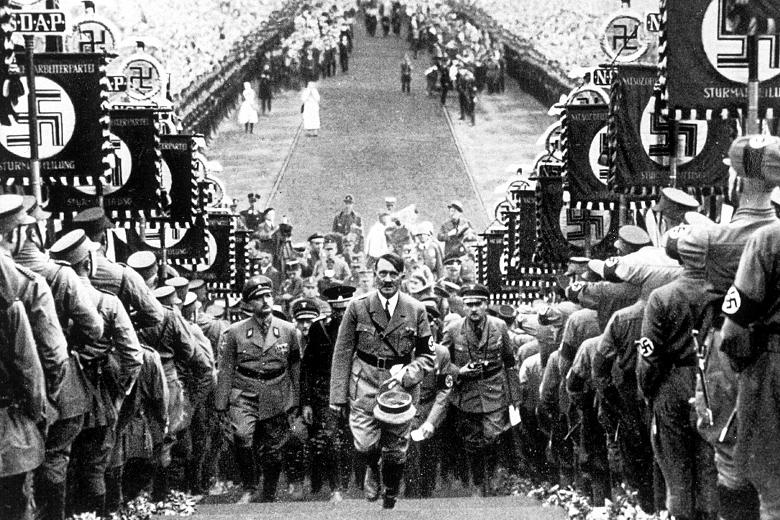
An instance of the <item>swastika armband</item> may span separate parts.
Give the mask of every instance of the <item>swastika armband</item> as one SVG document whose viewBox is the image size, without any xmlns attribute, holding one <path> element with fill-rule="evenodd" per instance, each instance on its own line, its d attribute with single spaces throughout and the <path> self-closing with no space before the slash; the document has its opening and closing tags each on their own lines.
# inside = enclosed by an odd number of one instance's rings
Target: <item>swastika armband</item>
<svg viewBox="0 0 780 520">
<path fill-rule="evenodd" d="M 619 261 L 619 257 L 611 257 L 606 260 L 604 264 L 604 279 L 609 282 L 616 283 L 622 283 L 623 281 L 616 273 L 617 268 Z"/>
<path fill-rule="evenodd" d="M 446 373 L 448 374 L 439 374 L 436 379 L 436 385 L 437 389 L 445 389 L 452 388 L 454 384 L 454 378 L 452 374 Z"/>
<path fill-rule="evenodd" d="M 634 342 L 637 347 L 638 353 L 645 358 L 652 356 L 655 351 L 655 347 L 653 343 L 648 337 L 643 337 L 638 340 Z"/>
<path fill-rule="evenodd" d="M 567 299 L 575 303 L 579 302 L 579 297 L 582 291 L 585 287 L 585 283 L 581 281 L 576 281 L 567 287 L 565 292 Z"/>
<path fill-rule="evenodd" d="M 431 355 L 435 353 L 435 344 L 432 336 L 424 336 L 416 338 L 415 356 L 427 355 Z"/>
<path fill-rule="evenodd" d="M 750 298 L 741 292 L 736 286 L 732 286 L 729 290 L 724 298 L 722 306 L 722 310 L 725 315 L 741 326 L 745 327 L 756 321 L 761 314 L 761 304 Z"/>
</svg>

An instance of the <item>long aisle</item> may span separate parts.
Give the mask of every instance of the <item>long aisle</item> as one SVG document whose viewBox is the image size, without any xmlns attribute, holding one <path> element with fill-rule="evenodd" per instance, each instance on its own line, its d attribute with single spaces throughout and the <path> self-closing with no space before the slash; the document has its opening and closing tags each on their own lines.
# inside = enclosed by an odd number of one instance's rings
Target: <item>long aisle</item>
<svg viewBox="0 0 780 520">
<path fill-rule="evenodd" d="M 322 128 L 317 138 L 300 135 L 278 189 L 272 196 L 271 205 L 277 208 L 277 215 L 288 215 L 299 237 L 314 231 L 327 230 L 333 215 L 341 208 L 344 194 L 351 193 L 355 196 L 357 209 L 371 225 L 386 196 L 391 195 L 398 198 L 398 209 L 416 203 L 420 219 L 439 223 L 447 217 L 446 204 L 453 199 L 461 199 L 465 205 L 465 212 L 479 230 L 485 227 L 487 219 L 464 167 L 440 106 L 425 95 L 423 72 L 429 60 L 425 54 L 415 61 L 411 95 L 403 94 L 400 88 L 400 63 L 407 49 L 406 39 L 393 36 L 368 38 L 359 19 L 355 26 L 356 44 L 350 62 L 349 74 L 323 80 L 320 84 Z"/>
</svg>

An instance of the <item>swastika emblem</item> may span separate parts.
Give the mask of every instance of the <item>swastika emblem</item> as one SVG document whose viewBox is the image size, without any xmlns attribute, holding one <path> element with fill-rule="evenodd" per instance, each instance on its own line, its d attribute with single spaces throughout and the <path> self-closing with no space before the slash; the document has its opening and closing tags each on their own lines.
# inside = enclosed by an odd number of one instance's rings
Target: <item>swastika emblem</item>
<svg viewBox="0 0 780 520">
<path fill-rule="evenodd" d="M 630 11 L 622 11 L 610 18 L 605 25 L 601 42 L 602 50 L 612 59 L 621 63 L 629 63 L 638 60 L 648 49 L 649 36 L 642 18 L 637 14 Z"/>
<path fill-rule="evenodd" d="M 604 239 L 611 226 L 611 212 L 602 210 L 591 210 L 586 214 L 583 210 L 579 209 L 568 208 L 564 205 L 560 213 L 559 222 L 561 232 L 568 242 L 576 247 L 584 247 L 585 239 L 585 222 L 589 222 L 590 238 L 592 244 L 598 244 Z"/>
<path fill-rule="evenodd" d="M 646 337 L 642 337 L 641 339 L 636 341 L 636 344 L 639 352 L 643 357 L 647 357 L 651 356 L 654 352 L 654 344 L 650 339 Z"/>
<path fill-rule="evenodd" d="M 137 56 L 128 60 L 124 66 L 123 73 L 127 80 L 127 94 L 132 98 L 138 100 L 144 100 L 149 99 L 161 93 L 163 89 L 162 69 L 151 57 L 141 56 Z"/>
<path fill-rule="evenodd" d="M 94 19 L 89 19 L 80 21 L 74 25 L 74 29 L 69 46 L 69 48 L 77 52 L 90 53 L 108 52 L 113 51 L 116 45 L 116 41 L 114 33 L 110 27 L 105 22 Z"/>
<path fill-rule="evenodd" d="M 663 166 L 668 166 L 670 162 L 671 150 L 669 143 L 669 124 L 663 117 L 655 113 L 655 98 L 651 98 L 643 113 L 640 125 L 640 131 L 643 148 L 652 161 Z M 678 142 L 677 151 L 678 164 L 682 165 L 691 161 L 703 151 L 708 135 L 708 125 L 707 121 L 691 120 L 682 120 L 677 123 Z"/>
<path fill-rule="evenodd" d="M 144 237 L 144 242 L 151 247 L 158 249 L 162 247 L 160 228 L 156 226 L 154 227 L 147 225 Z M 179 243 L 184 237 L 186 231 L 175 227 L 171 227 L 165 226 L 165 245 L 167 249 Z"/>
<path fill-rule="evenodd" d="M 722 311 L 727 314 L 733 315 L 740 309 L 741 305 L 741 297 L 737 289 L 733 285 L 727 293 L 724 299 L 722 307 Z"/>
<path fill-rule="evenodd" d="M 727 16 L 728 0 L 712 0 L 702 19 L 702 43 L 706 56 L 718 73 L 730 80 L 741 83 L 746 83 L 748 79 L 747 37 L 732 31 Z M 773 78 L 780 73 L 780 34 L 759 36 L 758 49 L 759 80 L 763 82 Z"/>
<path fill-rule="evenodd" d="M 605 124 L 593 138 L 589 151 L 589 159 L 591 170 L 600 183 L 606 186 L 609 174 L 609 167 L 604 164 L 600 164 L 599 159 L 604 155 L 609 153 L 608 140 L 608 128 Z"/>
<path fill-rule="evenodd" d="M 71 139 L 75 128 L 76 118 L 74 106 L 70 98 L 63 88 L 51 79 L 43 77 L 36 77 L 35 82 L 37 101 L 38 121 L 38 149 L 40 158 L 45 159 L 54 156 L 63 150 Z M 0 127 L 0 144 L 14 155 L 25 158 L 30 158 L 29 111 L 28 96 L 21 96 L 15 106 L 18 115 L 11 125 Z M 28 89 L 26 78 L 22 78 L 25 90 Z"/>
</svg>

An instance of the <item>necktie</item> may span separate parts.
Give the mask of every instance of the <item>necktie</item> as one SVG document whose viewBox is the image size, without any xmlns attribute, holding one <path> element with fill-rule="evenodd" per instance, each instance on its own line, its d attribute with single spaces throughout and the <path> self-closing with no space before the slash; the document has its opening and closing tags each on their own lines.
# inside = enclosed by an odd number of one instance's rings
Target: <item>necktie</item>
<svg viewBox="0 0 780 520">
<path fill-rule="evenodd" d="M 387 300 L 385 304 L 385 313 L 387 321 L 389 322 L 391 318 L 391 316 L 389 304 L 389 300 Z"/>
<path fill-rule="evenodd" d="M 481 339 L 482 333 L 482 328 L 479 326 L 475 326 L 474 329 L 475 336 L 477 339 Z"/>
</svg>

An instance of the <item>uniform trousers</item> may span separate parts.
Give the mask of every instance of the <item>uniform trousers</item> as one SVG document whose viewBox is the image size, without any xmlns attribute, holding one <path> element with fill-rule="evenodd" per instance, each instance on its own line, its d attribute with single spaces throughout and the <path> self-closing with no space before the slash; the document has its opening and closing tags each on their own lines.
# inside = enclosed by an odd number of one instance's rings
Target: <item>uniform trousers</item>
<svg viewBox="0 0 780 520">
<path fill-rule="evenodd" d="M 331 491 L 343 491 L 349 486 L 351 461 L 349 454 L 350 447 L 346 421 L 338 414 L 329 409 L 327 403 L 313 405 L 314 420 L 310 428 L 309 450 L 311 455 L 311 472 L 312 492 L 316 493 L 320 489 L 324 476 L 328 481 Z"/>
<path fill-rule="evenodd" d="M 99 516 L 103 514 L 106 493 L 105 476 L 114 442 L 114 425 L 98 426 L 83 429 L 72 444 L 72 465 L 73 478 L 69 478 L 69 485 L 68 496 L 70 497 L 71 509 L 74 514 L 96 511 Z"/>
<path fill-rule="evenodd" d="M 666 379 L 662 382 L 652 402 L 653 417 L 651 438 L 653 450 L 666 482 L 666 507 L 672 515 L 693 518 L 697 512 L 706 513 L 715 512 L 717 505 L 717 472 L 714 462 L 714 453 L 711 446 L 698 434 L 695 425 L 695 414 L 688 400 L 694 396 L 695 374 L 695 367 L 679 367 L 671 369 Z"/>
<path fill-rule="evenodd" d="M 508 411 L 504 408 L 484 413 L 470 413 L 454 408 L 456 416 L 456 428 L 462 439 L 464 448 L 470 459 L 473 483 L 487 491 L 496 467 L 498 455 L 497 446 L 501 435 L 509 429 Z"/>
<path fill-rule="evenodd" d="M 49 428 L 45 443 L 46 454 L 44 462 L 35 472 L 35 497 L 39 520 L 60 520 L 64 519 L 65 496 L 67 475 L 73 442 L 81 431 L 84 419 L 83 414 L 70 418 L 58 420 Z"/>
<path fill-rule="evenodd" d="M 426 498 L 432 496 L 436 483 L 438 461 L 441 457 L 442 440 L 440 432 L 436 430 L 431 438 L 410 444 L 405 471 L 405 496 L 410 497 L 421 497 Z M 417 429 L 424 423 L 433 404 L 433 399 L 427 403 L 420 402 L 417 413 L 412 423 L 412 428 Z"/>
<path fill-rule="evenodd" d="M 374 418 L 373 414 L 355 407 L 350 410 L 349 424 L 353 435 L 355 448 L 358 452 L 365 453 L 381 450 L 382 461 L 400 464 L 405 463 L 410 440 L 411 423 L 392 425 L 380 422 Z"/>
</svg>

